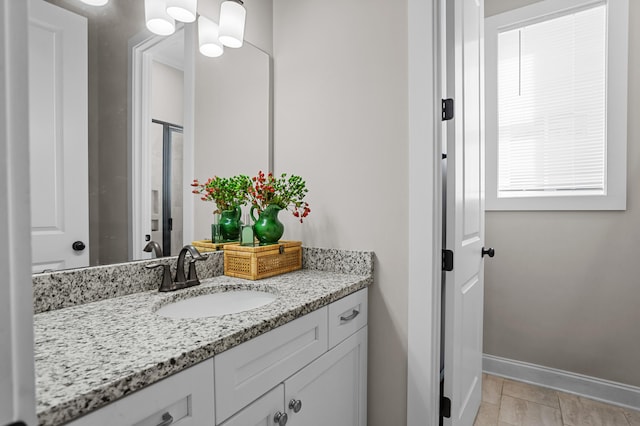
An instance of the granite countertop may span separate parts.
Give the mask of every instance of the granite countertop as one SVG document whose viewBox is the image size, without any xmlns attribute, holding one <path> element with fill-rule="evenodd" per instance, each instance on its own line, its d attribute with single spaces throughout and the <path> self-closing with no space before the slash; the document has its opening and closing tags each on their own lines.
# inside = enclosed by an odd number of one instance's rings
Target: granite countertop
<svg viewBox="0 0 640 426">
<path fill-rule="evenodd" d="M 222 276 L 202 280 L 202 285 L 171 293 L 147 291 L 36 314 L 34 318 L 37 412 L 40 425 L 58 425 L 69 421 L 175 373 L 317 309 L 371 284 L 373 280 L 372 274 L 363 275 L 307 269 L 257 281 L 251 281 Z M 224 290 L 230 288 L 261 289 L 275 293 L 278 297 L 274 302 L 251 311 L 217 317 L 196 319 L 175 319 L 162 317 L 154 313 L 158 308 L 174 300 Z"/>
</svg>

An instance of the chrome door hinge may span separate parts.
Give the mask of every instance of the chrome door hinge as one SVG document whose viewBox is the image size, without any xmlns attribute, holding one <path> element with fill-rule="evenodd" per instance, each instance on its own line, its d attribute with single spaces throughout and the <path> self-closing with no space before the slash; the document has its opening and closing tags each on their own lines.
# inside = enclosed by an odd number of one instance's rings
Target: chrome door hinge
<svg viewBox="0 0 640 426">
<path fill-rule="evenodd" d="M 442 252 L 442 270 L 445 271 L 452 271 L 454 266 L 454 252 L 451 250 L 443 249 Z"/>
<path fill-rule="evenodd" d="M 445 121 L 450 120 L 454 118 L 454 100 L 450 98 L 446 99 L 442 99 L 442 121 Z"/>
</svg>

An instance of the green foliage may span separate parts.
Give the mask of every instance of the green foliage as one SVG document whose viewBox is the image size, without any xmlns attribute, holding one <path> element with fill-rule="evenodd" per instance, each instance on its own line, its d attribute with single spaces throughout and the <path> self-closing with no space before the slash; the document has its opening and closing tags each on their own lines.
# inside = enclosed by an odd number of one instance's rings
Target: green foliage
<svg viewBox="0 0 640 426">
<path fill-rule="evenodd" d="M 249 177 L 245 175 L 239 175 L 228 178 L 215 176 L 208 179 L 206 183 L 202 184 L 195 178 L 191 185 L 195 188 L 192 193 L 201 195 L 201 200 L 206 201 L 214 201 L 217 207 L 218 212 L 232 209 L 238 206 L 245 205 L 248 200 L 247 195 L 249 186 L 251 188 L 251 181 Z"/>
</svg>

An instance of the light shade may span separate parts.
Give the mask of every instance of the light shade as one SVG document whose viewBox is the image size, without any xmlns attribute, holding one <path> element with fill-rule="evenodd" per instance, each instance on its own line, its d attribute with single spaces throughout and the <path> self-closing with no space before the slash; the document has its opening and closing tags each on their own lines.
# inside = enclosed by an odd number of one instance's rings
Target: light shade
<svg viewBox="0 0 640 426">
<path fill-rule="evenodd" d="M 102 6 L 107 4 L 109 0 L 80 0 L 84 3 L 93 6 Z"/>
<path fill-rule="evenodd" d="M 238 2 L 229 0 L 222 3 L 220 14 L 220 34 L 219 38 L 223 45 L 232 48 L 238 48 L 242 46 L 244 33 L 246 14 L 245 8 Z"/>
<path fill-rule="evenodd" d="M 224 48 L 218 37 L 219 35 L 219 29 L 218 24 L 203 16 L 199 16 L 198 21 L 199 52 L 208 57 L 218 57 L 222 55 L 224 51 Z"/>
<path fill-rule="evenodd" d="M 175 22 L 173 18 L 167 14 L 166 7 L 166 0 L 145 0 L 145 19 L 147 28 L 153 33 L 164 36 L 172 34 L 175 32 Z"/>
<path fill-rule="evenodd" d="M 187 23 L 194 22 L 196 19 L 197 4 L 197 0 L 166 0 L 167 12 L 170 16 L 179 21 Z"/>
</svg>

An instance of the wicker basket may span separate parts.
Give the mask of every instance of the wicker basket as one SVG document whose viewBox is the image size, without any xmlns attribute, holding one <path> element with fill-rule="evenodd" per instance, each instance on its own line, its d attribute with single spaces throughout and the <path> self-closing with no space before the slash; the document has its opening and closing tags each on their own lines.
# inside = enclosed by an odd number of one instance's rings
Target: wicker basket
<svg viewBox="0 0 640 426">
<path fill-rule="evenodd" d="M 202 253 L 207 252 L 214 252 L 222 249 L 224 245 L 230 243 L 212 243 L 211 240 L 201 240 L 197 241 L 193 241 L 192 244 L 198 251 Z"/>
<path fill-rule="evenodd" d="M 256 246 L 224 245 L 224 275 L 252 280 L 257 280 L 301 269 L 302 265 L 302 249 L 300 241 L 281 241 L 277 244 L 262 246 Z"/>
</svg>

